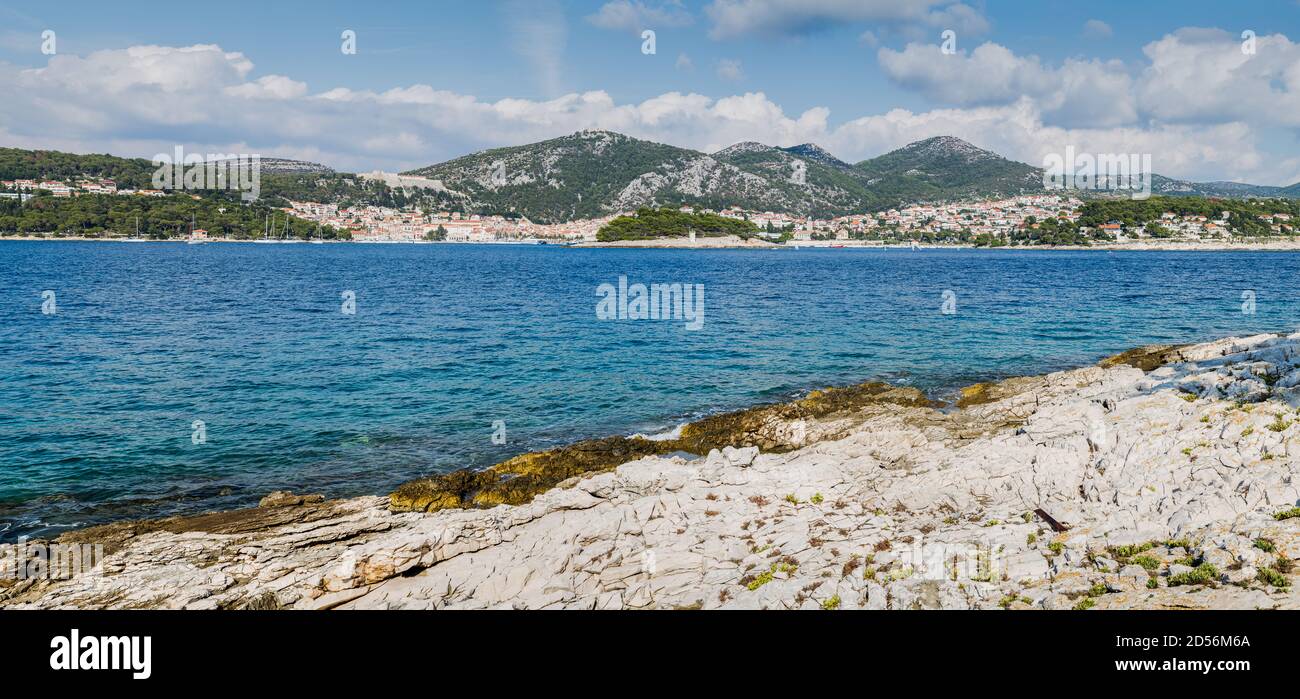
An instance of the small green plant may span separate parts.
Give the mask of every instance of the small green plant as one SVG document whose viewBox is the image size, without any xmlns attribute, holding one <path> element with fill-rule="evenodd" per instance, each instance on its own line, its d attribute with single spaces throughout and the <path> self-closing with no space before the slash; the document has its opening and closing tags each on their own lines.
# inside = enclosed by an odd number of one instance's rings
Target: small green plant
<svg viewBox="0 0 1300 699">
<path fill-rule="evenodd" d="M 741 583 L 746 585 L 748 590 L 753 591 L 758 589 L 773 580 L 773 573 L 770 571 L 765 571 L 756 576 L 747 576 L 748 580 L 742 578 Z"/>
<path fill-rule="evenodd" d="M 755 590 L 772 581 L 776 573 L 780 572 L 792 575 L 798 570 L 798 566 L 789 562 L 789 556 L 779 561 L 771 564 L 769 570 L 761 572 L 757 575 L 748 575 L 741 578 L 740 583 L 746 586 L 751 591 Z"/>
<path fill-rule="evenodd" d="M 1148 555 L 1139 555 L 1131 558 L 1129 562 L 1140 566 L 1148 571 L 1153 571 L 1158 569 L 1161 564 L 1159 560 L 1152 556 Z"/>
<path fill-rule="evenodd" d="M 1197 395 L 1194 393 L 1184 393 L 1180 396 L 1184 401 L 1189 403 L 1193 402 L 1197 399 Z"/>
<path fill-rule="evenodd" d="M 1282 588 L 1289 587 L 1289 581 L 1286 576 L 1271 567 L 1260 568 L 1257 576 L 1260 581 L 1277 588 Z"/>
<path fill-rule="evenodd" d="M 1189 447 L 1181 449 L 1182 453 L 1186 456 L 1191 456 L 1192 450 L 1193 449 Z"/>
<path fill-rule="evenodd" d="M 1148 589 L 1157 589 L 1159 586 L 1158 578 L 1153 576 L 1148 579 L 1147 584 Z"/>
<path fill-rule="evenodd" d="M 800 504 L 800 500 L 793 494 L 788 494 L 783 497 L 786 501 L 794 505 Z"/>
<path fill-rule="evenodd" d="M 1248 427 L 1242 431 L 1241 436 L 1244 437 L 1251 435 L 1254 431 L 1254 427 Z"/>
<path fill-rule="evenodd" d="M 1094 607 L 1097 601 L 1092 597 L 1085 597 L 1072 608 L 1077 611 L 1082 611 L 1090 609 Z"/>
<path fill-rule="evenodd" d="M 912 576 L 915 572 L 914 568 L 909 565 L 902 568 L 890 570 L 886 577 L 886 583 L 904 580 Z"/>
<path fill-rule="evenodd" d="M 1022 518 L 1025 523 L 1031 523 L 1034 515 L 1030 512 L 1025 512 L 1027 513 L 1023 513 Z"/>
<path fill-rule="evenodd" d="M 1275 520 L 1281 521 L 1293 518 L 1300 517 L 1300 507 L 1295 507 L 1279 512 L 1274 515 Z"/>
<path fill-rule="evenodd" d="M 1059 555 L 1063 552 L 1064 548 L 1064 544 L 1062 542 L 1054 541 L 1048 544 L 1048 548 L 1054 555 Z"/>
<path fill-rule="evenodd" d="M 1199 420 L 1199 422 L 1204 423 L 1208 423 L 1210 422 L 1210 418 L 1208 414 L 1202 416 Z"/>
<path fill-rule="evenodd" d="M 1272 553 L 1276 551 L 1276 546 L 1274 542 L 1266 538 L 1257 538 L 1254 542 L 1254 547 L 1268 553 Z"/>
<path fill-rule="evenodd" d="M 1109 550 L 1116 559 L 1121 560 L 1126 559 L 1154 548 L 1156 542 L 1147 542 L 1140 544 L 1128 545 L 1113 547 Z"/>
<path fill-rule="evenodd" d="M 838 594 L 822 602 L 821 606 L 823 610 L 833 610 L 838 608 L 841 604 L 841 600 Z"/>
<path fill-rule="evenodd" d="M 1191 548 L 1191 542 L 1187 539 L 1177 539 L 1175 540 L 1168 540 L 1165 542 L 1165 546 L 1170 549 L 1177 548 L 1182 548 L 1186 549 Z"/>
<path fill-rule="evenodd" d="M 1272 432 L 1279 433 L 1285 431 L 1291 424 L 1291 422 L 1284 419 L 1282 414 L 1276 414 L 1273 422 L 1266 427 Z"/>
<path fill-rule="evenodd" d="M 1168 580 L 1168 585 L 1172 587 L 1187 585 L 1203 585 L 1211 583 L 1218 578 L 1219 573 L 1216 567 L 1209 563 L 1203 563 L 1191 571 L 1172 576 Z"/>
<path fill-rule="evenodd" d="M 816 493 L 812 496 L 810 501 L 814 504 L 821 504 L 824 500 L 823 496 L 819 493 Z"/>
<path fill-rule="evenodd" d="M 993 519 L 986 522 L 983 526 L 986 527 L 990 527 L 997 526 L 1001 524 L 1000 520 Z"/>
<path fill-rule="evenodd" d="M 955 516 L 948 516 L 943 520 L 944 524 L 949 525 L 955 525 L 958 521 Z"/>
<path fill-rule="evenodd" d="M 1027 536 L 1027 540 L 1026 542 L 1028 546 L 1032 546 L 1036 543 L 1037 539 L 1037 533 L 1029 533 Z"/>
<path fill-rule="evenodd" d="M 1090 597 L 1098 597 L 1107 593 L 1108 589 L 1106 585 L 1102 583 L 1097 583 L 1090 588 L 1087 594 Z"/>
</svg>

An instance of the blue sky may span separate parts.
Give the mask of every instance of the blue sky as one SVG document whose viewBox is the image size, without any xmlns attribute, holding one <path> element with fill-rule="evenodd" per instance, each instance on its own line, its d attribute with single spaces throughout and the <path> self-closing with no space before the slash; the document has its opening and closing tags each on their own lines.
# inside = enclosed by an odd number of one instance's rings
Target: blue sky
<svg viewBox="0 0 1300 699">
<path fill-rule="evenodd" d="M 174 142 L 198 148 L 241 147 L 289 157 L 314 158 L 345 169 L 414 167 L 486 147 L 526 142 L 594 126 L 689 147 L 711 149 L 749 138 L 784 146 L 813 139 L 847 160 L 859 160 L 942 130 L 1033 164 L 1067 145 L 1097 152 L 1152 152 L 1158 171 L 1177 176 L 1287 184 L 1300 179 L 1300 5 L 1293 0 L 1230 3 L 1195 0 L 1174 3 L 936 0 L 487 0 L 480 2 L 265 2 L 179 3 L 147 1 L 126 6 L 86 2 L 0 4 L 0 84 L 24 96 L 0 112 L 0 143 L 149 155 Z M 1242 61 L 1240 33 L 1248 28 L 1259 36 L 1257 53 Z M 357 54 L 342 54 L 340 33 L 347 28 L 357 32 Z M 943 30 L 955 30 L 957 55 L 939 52 Z M 56 32 L 57 55 L 41 53 L 41 31 Z M 642 28 L 656 31 L 656 54 L 642 54 Z M 131 54 L 131 47 L 160 47 L 145 57 Z"/>
</svg>

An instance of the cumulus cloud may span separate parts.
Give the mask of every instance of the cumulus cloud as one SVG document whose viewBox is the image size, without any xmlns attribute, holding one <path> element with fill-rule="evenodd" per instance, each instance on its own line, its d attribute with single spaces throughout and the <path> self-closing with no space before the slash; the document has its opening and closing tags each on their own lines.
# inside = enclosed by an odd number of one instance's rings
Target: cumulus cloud
<svg viewBox="0 0 1300 699">
<path fill-rule="evenodd" d="M 268 75 L 251 82 L 226 87 L 223 91 L 228 95 L 253 99 L 289 99 L 304 96 L 307 92 L 307 84 L 280 75 Z"/>
<path fill-rule="evenodd" d="M 1147 127 L 1093 128 L 1067 128 L 1045 124 L 1037 104 L 1025 97 L 1011 104 L 963 109 L 942 109 L 918 113 L 896 109 L 885 114 L 856 119 L 835 129 L 826 144 L 835 153 L 876 152 L 941 133 L 953 135 L 1016 160 L 1042 167 L 1045 155 L 1063 153 L 1068 146 L 1080 153 L 1152 154 L 1153 170 L 1164 175 L 1194 179 L 1232 179 L 1264 184 L 1290 184 L 1300 179 L 1300 161 L 1294 158 L 1275 159 L 1260 150 L 1248 125 L 1237 122 L 1213 126 L 1165 125 Z"/>
<path fill-rule="evenodd" d="M 604 4 L 597 12 L 587 17 L 587 21 L 595 26 L 606 29 L 626 31 L 639 34 L 642 30 L 666 27 L 680 27 L 690 25 L 693 21 L 692 14 L 682 6 L 679 0 L 652 5 L 640 0 L 614 0 Z"/>
<path fill-rule="evenodd" d="M 887 76 L 900 85 L 917 90 L 941 104 L 959 106 L 1005 104 L 1029 96 L 1040 106 L 1048 122 L 1066 126 L 1086 125 L 1111 126 L 1132 123 L 1137 117 L 1136 99 L 1132 89 L 1132 80 L 1123 64 L 1117 61 L 1068 59 L 1059 67 L 1044 66 L 1036 56 L 1018 56 L 1006 47 L 988 41 L 969 53 L 944 54 L 937 44 L 910 44 L 901 51 L 885 48 L 878 50 L 878 61 Z"/>
<path fill-rule="evenodd" d="M 981 33 L 988 30 L 988 22 L 981 13 L 968 5 L 950 0 L 713 0 L 704 10 L 713 23 L 710 34 L 714 39 L 729 39 L 753 34 L 764 35 L 802 35 L 841 25 L 882 24 L 905 28 L 923 27 L 949 29 L 962 33 Z"/>
<path fill-rule="evenodd" d="M 1256 37 L 1253 54 L 1243 51 L 1243 42 L 1240 37 L 1221 30 L 1189 28 L 1177 31 L 1145 46 L 1143 52 L 1150 62 L 1140 76 L 1137 92 L 1142 110 L 1157 119 L 1190 123 L 1213 123 L 1228 120 L 1239 120 L 1292 128 L 1300 126 L 1300 45 L 1279 34 Z"/>
<path fill-rule="evenodd" d="M 1296 159 L 1282 159 L 1262 151 L 1249 119 L 1234 119 L 1209 125 L 1166 119 L 1112 125 L 1067 123 L 1055 117 L 1071 103 L 1051 89 L 1063 75 L 1082 82 L 1067 94 L 1086 94 L 1090 70 L 1109 75 L 1108 65 L 1082 61 L 1073 69 L 1012 61 L 1024 75 L 1003 78 L 1029 93 L 998 104 L 964 104 L 926 111 L 893 110 L 832 125 L 830 111 L 820 106 L 791 114 L 762 91 L 719 97 L 671 91 L 639 102 L 617 102 L 605 91 L 564 94 L 548 100 L 503 99 L 492 101 L 419 84 L 378 91 L 307 85 L 282 75 L 258 76 L 246 56 L 214 46 L 147 47 L 52 57 L 44 68 L 28 69 L 0 62 L 0 141 L 7 145 L 149 157 L 182 144 L 190 152 L 250 153 L 310 160 L 353 171 L 411 169 L 486 148 L 534 142 L 588 128 L 603 128 L 654 141 L 711 151 L 748 139 L 783 146 L 815 141 L 847 161 L 860 160 L 929 136 L 954 135 L 1018 160 L 1040 166 L 1043 156 L 1073 145 L 1079 152 L 1152 153 L 1156 171 L 1172 176 L 1205 179 L 1239 179 L 1266 184 L 1289 184 L 1300 178 Z M 1007 59 L 990 49 L 987 70 Z M 1271 39 L 1273 51 L 1286 47 Z M 1040 81 L 1037 71 L 1051 74 Z"/>
<path fill-rule="evenodd" d="M 1066 126 L 1116 126 L 1163 122 L 1213 125 L 1234 121 L 1266 127 L 1294 128 L 1300 125 L 1300 45 L 1279 34 L 1256 37 L 1253 52 L 1243 51 L 1243 39 L 1220 29 L 1185 28 L 1147 44 L 1142 50 L 1147 62 L 1128 65 L 1118 60 L 1069 58 L 1057 65 L 1045 65 L 1038 57 L 1017 55 L 1009 49 L 989 41 L 970 52 L 943 55 L 936 44 L 911 43 L 901 50 L 882 48 L 876 53 L 883 72 L 895 83 L 917 91 L 945 106 L 974 106 L 1006 104 L 1027 96 L 1037 104 L 1048 124 Z"/>
</svg>

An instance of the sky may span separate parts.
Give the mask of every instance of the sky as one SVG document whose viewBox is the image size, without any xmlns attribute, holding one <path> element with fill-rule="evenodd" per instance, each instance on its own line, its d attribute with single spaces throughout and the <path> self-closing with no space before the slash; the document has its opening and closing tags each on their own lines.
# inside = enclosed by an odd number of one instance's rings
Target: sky
<svg viewBox="0 0 1300 699">
<path fill-rule="evenodd" d="M 1300 179 L 1300 0 L 1142 2 L 1037 0 L 509 0 L 389 2 L 96 2 L 22 3 L 0 0 L 0 145 L 145 157 L 164 152 L 251 153 L 316 161 L 345 171 L 406 170 L 492 147 L 524 144 L 594 127 L 710 152 L 747 139 L 784 147 L 812 141 L 852 163 L 931 136 L 951 135 L 1036 166 L 1052 153 L 1151 154 L 1154 171 L 1173 177 L 1288 185 Z M 653 31 L 653 52 L 642 35 Z"/>
</svg>

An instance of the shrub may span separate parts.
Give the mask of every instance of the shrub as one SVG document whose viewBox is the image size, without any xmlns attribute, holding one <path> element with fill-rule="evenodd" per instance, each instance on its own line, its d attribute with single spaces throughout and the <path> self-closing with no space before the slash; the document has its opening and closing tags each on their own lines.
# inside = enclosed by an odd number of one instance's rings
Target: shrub
<svg viewBox="0 0 1300 699">
<path fill-rule="evenodd" d="M 1207 563 L 1203 563 L 1191 571 L 1169 577 L 1168 583 L 1170 587 L 1186 585 L 1203 585 L 1208 584 L 1216 580 L 1220 574 L 1214 565 Z"/>
</svg>

